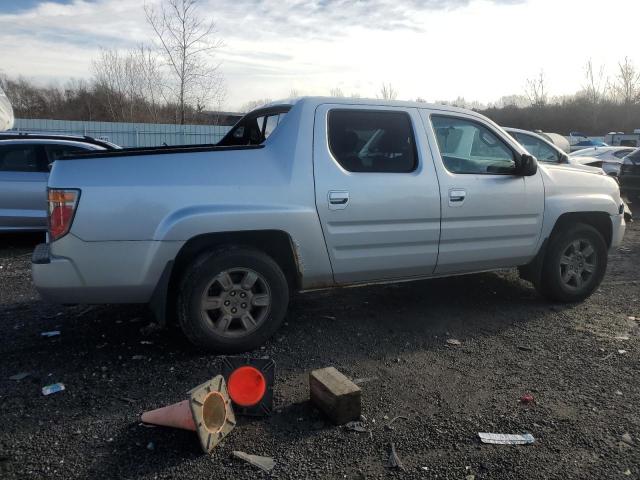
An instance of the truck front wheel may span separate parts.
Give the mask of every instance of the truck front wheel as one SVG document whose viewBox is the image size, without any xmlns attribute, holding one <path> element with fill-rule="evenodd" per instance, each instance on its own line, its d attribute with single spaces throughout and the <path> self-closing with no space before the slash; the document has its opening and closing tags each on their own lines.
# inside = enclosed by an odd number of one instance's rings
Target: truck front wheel
<svg viewBox="0 0 640 480">
<path fill-rule="evenodd" d="M 537 290 L 544 296 L 552 301 L 569 302 L 575 302 L 583 300 L 592 294 L 600 284 L 606 271 L 607 263 L 607 246 L 602 236 L 595 228 L 585 224 L 577 224 L 566 228 L 551 237 L 542 268 L 541 275 L 536 285 Z"/>
<path fill-rule="evenodd" d="M 277 263 L 264 253 L 250 248 L 238 247 L 224 247 L 206 253 L 197 258 L 187 269 L 182 279 L 178 300 L 178 316 L 181 327 L 187 338 L 196 345 L 222 353 L 236 353 L 250 350 L 264 343 L 280 326 L 286 314 L 289 298 L 289 291 L 286 277 Z"/>
</svg>

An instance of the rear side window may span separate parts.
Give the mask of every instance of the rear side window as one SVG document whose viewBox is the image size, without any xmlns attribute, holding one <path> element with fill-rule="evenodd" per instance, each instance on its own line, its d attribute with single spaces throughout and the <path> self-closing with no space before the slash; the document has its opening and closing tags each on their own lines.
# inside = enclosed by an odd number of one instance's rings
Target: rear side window
<svg viewBox="0 0 640 480">
<path fill-rule="evenodd" d="M 65 156 L 80 152 L 85 152 L 89 150 L 81 147 L 61 144 L 51 144 L 46 146 L 47 153 L 50 162 L 57 160 Z"/>
<path fill-rule="evenodd" d="M 519 132 L 514 133 L 516 139 L 521 145 L 525 147 L 530 154 L 536 157 L 538 161 L 549 163 L 559 163 L 561 159 L 558 152 L 541 140 L 530 135 L 519 133 Z"/>
<path fill-rule="evenodd" d="M 417 154 L 414 135 L 409 115 L 404 112 L 352 110 L 333 110 L 329 113 L 328 126 L 329 146 L 332 154 L 341 166 L 349 172 L 371 172 L 406 173 L 414 171 L 417 166 Z"/>
<path fill-rule="evenodd" d="M 0 171 L 23 172 L 34 172 L 47 171 L 47 167 L 46 162 L 42 159 L 40 154 L 41 150 L 39 146 L 19 144 L 21 145 L 10 145 L 0 146 Z"/>
</svg>

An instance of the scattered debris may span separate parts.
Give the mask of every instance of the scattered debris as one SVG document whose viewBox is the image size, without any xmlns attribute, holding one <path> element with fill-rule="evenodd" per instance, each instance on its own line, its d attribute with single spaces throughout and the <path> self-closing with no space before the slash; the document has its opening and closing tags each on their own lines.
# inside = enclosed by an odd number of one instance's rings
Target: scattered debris
<svg viewBox="0 0 640 480">
<path fill-rule="evenodd" d="M 484 443 L 495 444 L 514 445 L 531 444 L 535 442 L 534 437 L 530 434 L 508 434 L 486 433 L 479 433 L 480 440 Z"/>
<path fill-rule="evenodd" d="M 156 332 L 160 331 L 162 328 L 161 326 L 154 322 L 152 322 L 147 325 L 141 328 L 140 331 L 141 335 L 146 336 L 148 336 Z M 135 320 L 130 320 L 131 323 L 140 319 L 133 319 Z"/>
<path fill-rule="evenodd" d="M 408 417 L 404 416 L 397 416 L 393 418 L 384 426 L 389 430 L 393 430 L 393 426 L 392 425 L 396 420 L 400 419 L 407 420 L 408 422 Z"/>
<path fill-rule="evenodd" d="M 471 474 L 466 476 L 465 475 L 465 480 L 475 480 L 475 475 Z"/>
<path fill-rule="evenodd" d="M 62 333 L 60 332 L 62 331 L 56 330 L 53 331 L 41 332 L 41 336 L 44 337 L 53 337 L 58 336 Z"/>
<path fill-rule="evenodd" d="M 236 458 L 240 459 L 268 473 L 272 471 L 275 466 L 275 462 L 272 457 L 268 457 L 248 454 L 244 452 L 240 451 L 232 451 L 232 455 Z"/>
<path fill-rule="evenodd" d="M 535 404 L 535 399 L 533 395 L 528 393 L 523 395 L 522 395 L 519 402 L 526 405 Z"/>
<path fill-rule="evenodd" d="M 146 357 L 143 355 L 134 355 L 133 357 L 132 355 L 132 360 L 144 360 Z"/>
<path fill-rule="evenodd" d="M 390 442 L 390 451 L 388 461 L 386 466 L 389 468 L 399 469 L 403 471 L 407 471 L 406 470 L 402 462 L 398 456 L 395 448 L 395 444 L 392 442 Z"/>
<path fill-rule="evenodd" d="M 366 377 L 354 379 L 353 382 L 354 383 L 357 385 L 361 385 L 367 383 L 379 380 L 379 377 L 375 376 L 371 376 L 373 377 Z"/>
<path fill-rule="evenodd" d="M 452 339 L 447 339 L 446 342 L 449 345 L 458 346 L 462 345 L 462 342 L 459 340 L 451 338 Z"/>
<path fill-rule="evenodd" d="M 48 385 L 42 388 L 42 394 L 46 396 L 52 394 L 65 390 L 65 385 L 61 383 L 56 383 L 54 384 Z"/>
<path fill-rule="evenodd" d="M 309 376 L 310 394 L 311 401 L 333 421 L 337 425 L 343 425 L 350 421 L 354 421 L 360 418 L 361 412 L 361 391 L 359 387 L 340 372 L 333 367 L 329 367 L 312 371 Z"/>
<path fill-rule="evenodd" d="M 125 397 L 116 397 L 120 400 L 129 403 L 135 403 L 136 401 L 136 400 L 131 398 Z"/>
<path fill-rule="evenodd" d="M 155 448 L 155 443 L 151 441 L 146 445 L 147 450 L 153 451 Z"/>
<path fill-rule="evenodd" d="M 328 315 L 324 315 L 321 317 L 329 320 L 336 320 L 336 318 L 337 317 Z"/>
<path fill-rule="evenodd" d="M 532 352 L 533 350 L 534 349 L 530 347 L 525 345 L 519 345 L 518 348 L 519 350 L 528 352 Z"/>
<path fill-rule="evenodd" d="M 631 473 L 630 469 L 626 469 L 623 473 L 623 475 L 628 476 L 632 475 L 631 474 Z"/>
<path fill-rule="evenodd" d="M 621 437 L 622 442 L 623 442 L 629 445 L 633 446 L 634 444 L 633 440 L 631 436 L 628 432 L 625 432 Z"/>
<path fill-rule="evenodd" d="M 614 337 L 615 340 L 624 341 L 626 341 L 630 339 L 629 335 L 619 335 Z"/>
<path fill-rule="evenodd" d="M 619 349 L 618 351 L 617 349 L 618 354 L 622 355 L 627 353 L 627 351 L 623 349 Z"/>
<path fill-rule="evenodd" d="M 628 316 L 628 320 L 635 321 L 636 319 L 636 317 L 634 316 Z"/>
<path fill-rule="evenodd" d="M 151 345 L 154 343 L 151 341 L 140 341 L 140 344 L 145 345 Z"/>
<path fill-rule="evenodd" d="M 616 390 L 614 393 L 619 396 L 622 396 L 623 394 L 623 392 L 619 390 Z"/>
<path fill-rule="evenodd" d="M 11 380 L 18 381 L 22 380 L 30 375 L 30 373 L 28 372 L 20 372 L 22 373 L 15 374 L 8 378 Z"/>
<path fill-rule="evenodd" d="M 359 432 L 369 432 L 369 430 L 363 421 L 350 421 L 345 424 L 344 427 L 348 430 Z"/>
<path fill-rule="evenodd" d="M 93 310 L 97 307 L 95 306 L 87 306 L 86 308 L 76 314 L 75 317 L 76 318 L 80 317 Z"/>
</svg>

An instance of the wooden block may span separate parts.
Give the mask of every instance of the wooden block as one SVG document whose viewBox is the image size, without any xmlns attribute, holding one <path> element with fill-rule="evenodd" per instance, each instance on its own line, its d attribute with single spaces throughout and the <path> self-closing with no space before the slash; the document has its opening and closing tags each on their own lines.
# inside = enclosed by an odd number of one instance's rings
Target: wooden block
<svg viewBox="0 0 640 480">
<path fill-rule="evenodd" d="M 309 376 L 310 392 L 310 398 L 312 402 L 332 420 L 335 424 L 340 425 L 360 419 L 361 410 L 361 389 L 345 376 L 333 367 L 329 367 L 312 371 Z"/>
</svg>

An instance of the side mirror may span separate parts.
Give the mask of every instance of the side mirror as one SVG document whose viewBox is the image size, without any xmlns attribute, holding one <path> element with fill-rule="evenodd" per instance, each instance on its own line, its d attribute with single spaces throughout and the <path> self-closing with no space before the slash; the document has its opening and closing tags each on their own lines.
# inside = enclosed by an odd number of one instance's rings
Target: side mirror
<svg viewBox="0 0 640 480">
<path fill-rule="evenodd" d="M 518 175 L 523 176 L 532 176 L 536 174 L 538 167 L 536 159 L 532 156 L 528 154 L 522 154 L 516 163 L 516 170 Z"/>
<path fill-rule="evenodd" d="M 563 153 L 560 159 L 560 162 L 558 163 L 565 164 L 569 164 L 569 156 L 565 153 Z"/>
</svg>

